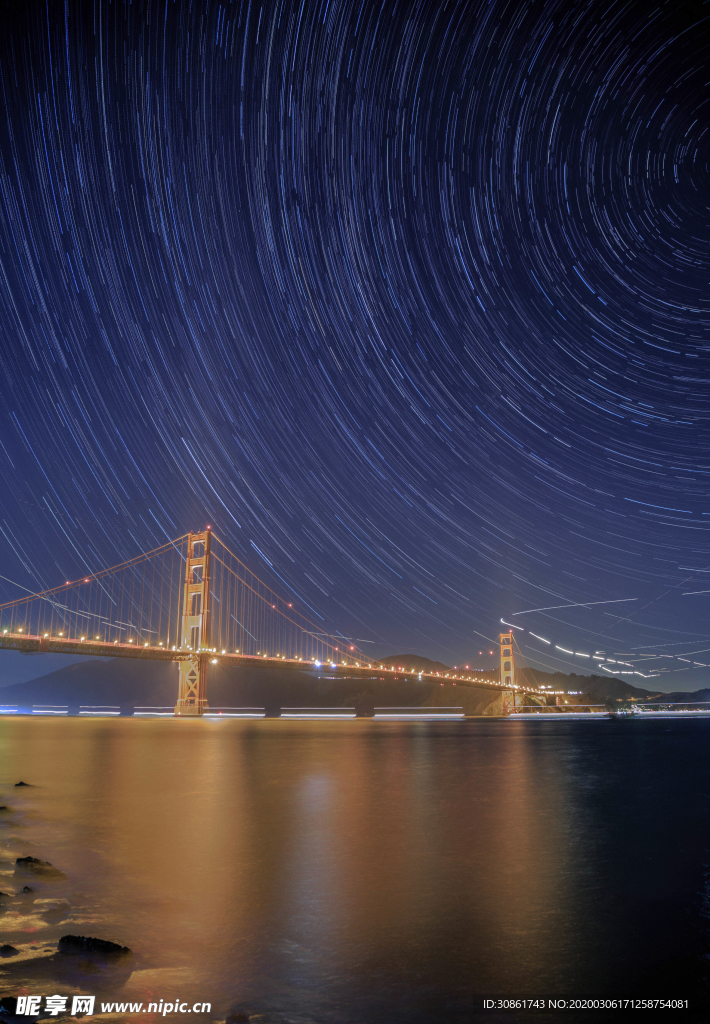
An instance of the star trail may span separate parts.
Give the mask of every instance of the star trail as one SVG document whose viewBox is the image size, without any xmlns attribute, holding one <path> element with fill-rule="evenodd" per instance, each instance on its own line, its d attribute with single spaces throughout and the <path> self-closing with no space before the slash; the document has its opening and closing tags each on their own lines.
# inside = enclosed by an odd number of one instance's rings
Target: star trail
<svg viewBox="0 0 710 1024">
<path fill-rule="evenodd" d="M 5 600 L 98 569 L 209 523 L 262 578 L 329 629 L 375 643 L 375 657 L 405 649 L 455 663 L 525 608 L 524 628 L 551 638 L 556 655 L 527 640 L 531 665 L 580 668 L 569 650 L 654 654 L 672 643 L 683 658 L 710 640 L 710 536 L 710 265 L 708 3 L 493 2 L 136 2 L 100 1 L 11 7 L 0 44 L 0 255 L 2 532 Z"/>
</svg>

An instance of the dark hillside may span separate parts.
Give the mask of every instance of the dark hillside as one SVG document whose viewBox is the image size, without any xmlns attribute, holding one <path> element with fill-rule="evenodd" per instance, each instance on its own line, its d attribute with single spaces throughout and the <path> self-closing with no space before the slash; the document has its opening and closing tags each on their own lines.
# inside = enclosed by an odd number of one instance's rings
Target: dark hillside
<svg viewBox="0 0 710 1024">
<path fill-rule="evenodd" d="M 401 667 L 406 671 L 413 670 L 417 672 L 421 671 L 433 673 L 439 671 L 451 671 L 451 667 L 438 661 L 434 661 L 422 656 L 410 654 L 403 654 L 399 655 L 394 655 L 379 659 L 376 663 L 389 667 Z"/>
<path fill-rule="evenodd" d="M 528 682 L 549 687 L 556 690 L 573 691 L 580 691 L 592 698 L 602 700 L 606 698 L 619 699 L 642 699 L 657 694 L 659 690 L 650 690 L 632 685 L 624 680 L 613 676 L 585 675 L 554 673 L 548 673 L 526 668 L 519 670 L 519 674 L 525 677 Z"/>
<path fill-rule="evenodd" d="M 710 703 L 710 689 L 705 688 L 695 691 L 679 691 L 661 694 L 653 697 L 649 699 L 648 703 L 658 704 L 675 703 L 693 703 L 706 702 Z"/>
<path fill-rule="evenodd" d="M 270 712 L 285 707 L 332 707 L 368 705 L 420 705 L 432 691 L 432 684 L 405 677 L 373 679 L 318 677 L 313 670 L 300 671 L 228 667 L 210 666 L 208 697 L 211 707 L 266 707 Z M 144 661 L 118 658 L 109 660 L 87 660 L 58 670 L 30 681 L 3 688 L 0 703 L 31 709 L 33 704 L 68 705 L 71 710 L 83 705 L 115 705 L 128 708 L 136 706 L 173 706 L 177 697 L 178 672 L 177 663 Z"/>
<path fill-rule="evenodd" d="M 211 666 L 207 697 L 212 707 L 266 707 L 271 713 L 282 707 L 325 707 L 418 706 L 440 703 L 455 705 L 464 703 L 463 691 L 471 688 L 460 682 L 442 689 L 442 683 L 416 679 L 419 671 L 450 671 L 444 664 L 415 656 L 395 655 L 383 660 L 381 664 L 404 665 L 405 672 L 371 679 L 318 677 L 313 670 L 297 671 Z M 3 688 L 0 703 L 31 709 L 33 704 L 69 705 L 70 709 L 77 709 L 79 705 L 173 706 L 177 693 L 178 669 L 175 663 L 119 659 L 87 659 L 27 682 Z M 705 689 L 690 693 L 665 694 L 638 687 L 614 677 L 524 671 L 529 681 L 557 690 L 583 692 L 577 699 L 602 704 L 606 699 L 639 701 L 648 700 L 653 703 L 710 701 L 710 690 Z"/>
</svg>

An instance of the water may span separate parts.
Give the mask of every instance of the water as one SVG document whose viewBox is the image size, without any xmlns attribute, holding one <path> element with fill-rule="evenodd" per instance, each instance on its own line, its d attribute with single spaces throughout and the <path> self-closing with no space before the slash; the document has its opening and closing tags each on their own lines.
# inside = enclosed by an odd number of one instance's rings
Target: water
<svg viewBox="0 0 710 1024">
<path fill-rule="evenodd" d="M 481 1009 L 483 996 L 688 997 L 698 1006 L 706 989 L 710 847 L 710 721 L 470 721 L 458 723 L 112 720 L 3 718 L 0 722 L 0 801 L 15 809 L 0 824 L 4 850 L 0 890 L 13 892 L 28 880 L 12 874 L 15 856 L 31 853 L 61 868 L 67 879 L 34 882 L 35 895 L 14 901 L 1 919 L 4 941 L 50 949 L 63 933 L 99 936 L 133 948 L 130 966 L 110 969 L 71 957 L 71 971 L 51 958 L 43 976 L 26 964 L 0 959 L 5 992 L 97 992 L 106 999 L 210 1001 L 213 1011 L 199 1020 L 224 1020 L 227 1011 L 241 1010 L 263 1023 L 379 1024 L 500 1019 Z M 577 1015 L 557 1012 L 548 1019 L 576 1021 Z M 579 1020 L 607 1019 L 587 1011 Z M 12 788 L 21 778 L 34 788 Z"/>
</svg>

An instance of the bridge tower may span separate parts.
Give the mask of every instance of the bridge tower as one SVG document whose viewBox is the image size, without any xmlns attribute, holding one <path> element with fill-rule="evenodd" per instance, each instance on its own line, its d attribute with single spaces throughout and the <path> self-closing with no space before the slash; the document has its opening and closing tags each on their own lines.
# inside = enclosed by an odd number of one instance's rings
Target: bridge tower
<svg viewBox="0 0 710 1024">
<path fill-rule="evenodd" d="M 514 657 L 512 643 L 512 631 L 500 634 L 500 681 L 503 686 L 512 688 L 515 682 L 515 672 Z"/>
<path fill-rule="evenodd" d="M 512 643 L 513 639 L 512 630 L 508 632 L 502 632 L 499 637 L 500 643 L 500 677 L 501 685 L 504 689 L 503 696 L 503 704 L 504 714 L 511 713 L 519 704 L 517 691 L 513 688 L 515 683 L 515 663 Z"/>
<path fill-rule="evenodd" d="M 211 534 L 208 530 L 202 533 L 189 533 L 184 583 L 180 638 L 181 649 L 192 651 L 189 659 L 179 662 L 179 689 L 175 712 L 175 716 L 201 716 L 208 708 L 206 687 L 209 658 L 210 617 Z"/>
</svg>

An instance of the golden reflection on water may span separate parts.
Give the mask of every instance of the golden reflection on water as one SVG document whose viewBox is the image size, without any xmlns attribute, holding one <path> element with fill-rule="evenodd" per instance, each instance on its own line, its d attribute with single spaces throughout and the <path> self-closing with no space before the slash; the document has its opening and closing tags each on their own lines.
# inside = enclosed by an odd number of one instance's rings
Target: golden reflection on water
<svg viewBox="0 0 710 1024">
<path fill-rule="evenodd" d="M 4 826 L 3 838 L 15 855 L 20 841 L 67 873 L 64 887 L 40 886 L 39 899 L 55 893 L 70 901 L 73 917 L 41 926 L 43 942 L 72 931 L 110 939 L 135 949 L 134 975 L 113 997 L 205 999 L 220 1013 L 236 1004 L 276 1021 L 297 1010 L 316 1020 L 389 1020 L 395 1004 L 414 1019 L 424 1003 L 452 997 L 463 1007 L 472 994 L 553 992 L 583 978 L 580 966 L 605 940 L 588 925 L 590 886 L 594 887 L 596 826 L 583 810 L 579 747 L 546 731 L 503 722 L 434 724 L 356 722 L 22 719 L 0 721 L 2 799 L 19 809 L 16 827 Z M 11 788 L 22 777 L 33 789 Z M 6 941 L 30 941 L 18 931 Z"/>
</svg>

